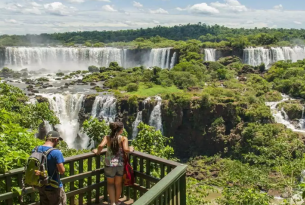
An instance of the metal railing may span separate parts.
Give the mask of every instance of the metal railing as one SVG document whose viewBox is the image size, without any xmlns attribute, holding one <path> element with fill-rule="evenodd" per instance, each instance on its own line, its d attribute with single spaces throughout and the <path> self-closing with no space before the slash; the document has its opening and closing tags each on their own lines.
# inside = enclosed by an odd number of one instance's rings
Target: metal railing
<svg viewBox="0 0 305 205">
<path fill-rule="evenodd" d="M 122 197 L 131 204 L 138 205 L 186 205 L 186 165 L 139 152 L 136 151 L 131 153 L 129 159 L 134 170 L 135 174 L 135 185 L 123 188 Z M 108 200 L 106 180 L 104 174 L 104 167 L 105 149 L 99 157 L 92 153 L 88 153 L 66 158 L 65 164 L 66 172 L 65 176 L 62 176 L 62 181 L 64 185 L 69 205 L 98 204 Z M 21 196 L 15 191 L 22 187 L 23 168 L 16 169 L 4 174 L 0 174 L 0 204 L 10 205 L 21 204 Z M 23 194 L 24 204 L 38 204 L 39 198 L 36 190 L 27 186 L 25 194 Z"/>
</svg>

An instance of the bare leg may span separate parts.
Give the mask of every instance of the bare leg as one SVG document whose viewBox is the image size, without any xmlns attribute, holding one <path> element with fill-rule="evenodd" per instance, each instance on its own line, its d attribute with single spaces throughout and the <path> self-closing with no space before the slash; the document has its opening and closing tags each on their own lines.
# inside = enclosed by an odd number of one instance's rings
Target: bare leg
<svg viewBox="0 0 305 205">
<path fill-rule="evenodd" d="M 115 188 L 116 192 L 115 201 L 117 204 L 121 196 L 122 190 L 122 184 L 123 186 L 122 179 L 124 177 L 120 176 L 115 176 L 114 183 L 115 181 Z"/>
<path fill-rule="evenodd" d="M 116 204 L 115 203 L 115 183 L 114 185 L 115 179 L 113 178 L 107 178 L 107 189 L 109 196 L 111 204 L 112 205 Z"/>
</svg>

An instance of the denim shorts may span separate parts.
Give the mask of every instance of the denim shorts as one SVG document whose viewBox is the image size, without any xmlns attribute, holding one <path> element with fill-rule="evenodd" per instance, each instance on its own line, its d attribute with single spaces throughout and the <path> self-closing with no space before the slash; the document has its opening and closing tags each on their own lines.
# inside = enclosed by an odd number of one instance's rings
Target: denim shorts
<svg viewBox="0 0 305 205">
<path fill-rule="evenodd" d="M 124 168 L 123 166 L 115 167 L 105 166 L 104 171 L 106 179 L 107 178 L 114 178 L 116 176 L 123 176 L 124 174 Z"/>
</svg>

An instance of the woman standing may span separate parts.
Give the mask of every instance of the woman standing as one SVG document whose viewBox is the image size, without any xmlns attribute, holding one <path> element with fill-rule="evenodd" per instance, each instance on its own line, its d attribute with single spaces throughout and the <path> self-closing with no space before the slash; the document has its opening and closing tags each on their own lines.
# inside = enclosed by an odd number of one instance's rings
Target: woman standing
<svg viewBox="0 0 305 205">
<path fill-rule="evenodd" d="M 105 160 L 105 176 L 107 179 L 107 189 L 110 199 L 111 205 L 119 205 L 119 199 L 121 195 L 123 182 L 122 180 L 124 172 L 124 153 L 134 152 L 134 148 L 128 146 L 128 139 L 120 134 L 124 133 L 123 132 L 124 126 L 122 122 L 115 122 L 110 124 L 111 133 L 108 137 L 106 135 L 98 147 L 99 148 L 92 151 L 98 155 L 101 153 L 105 145 L 107 145 L 107 150 Z"/>
</svg>

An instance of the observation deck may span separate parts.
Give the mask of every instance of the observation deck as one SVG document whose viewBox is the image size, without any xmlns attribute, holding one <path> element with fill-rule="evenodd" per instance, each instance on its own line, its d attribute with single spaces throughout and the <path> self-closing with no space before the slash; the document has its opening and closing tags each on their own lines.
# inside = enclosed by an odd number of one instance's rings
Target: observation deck
<svg viewBox="0 0 305 205">
<path fill-rule="evenodd" d="M 128 156 L 135 173 L 135 184 L 130 187 L 123 187 L 123 191 L 121 200 L 123 204 L 144 205 L 186 205 L 186 165 L 182 164 L 143 153 L 135 151 Z M 104 176 L 104 161 L 106 150 L 103 150 L 100 156 L 90 153 L 83 154 L 66 158 L 65 165 L 66 171 L 62 179 L 67 196 L 67 204 L 72 205 L 85 205 L 108 204 L 107 188 L 106 179 Z M 24 167 L 10 171 L 4 174 L 0 174 L 0 204 L 11 205 L 21 204 L 21 198 L 17 191 L 12 191 L 22 187 L 22 180 Z M 24 204 L 38 205 L 39 197 L 37 191 L 28 186 L 23 196 Z"/>
</svg>

